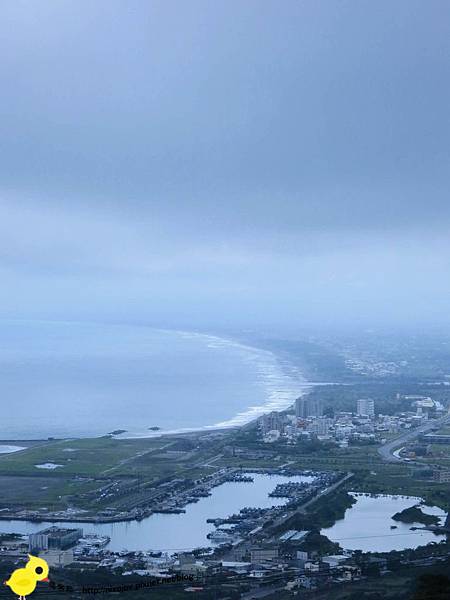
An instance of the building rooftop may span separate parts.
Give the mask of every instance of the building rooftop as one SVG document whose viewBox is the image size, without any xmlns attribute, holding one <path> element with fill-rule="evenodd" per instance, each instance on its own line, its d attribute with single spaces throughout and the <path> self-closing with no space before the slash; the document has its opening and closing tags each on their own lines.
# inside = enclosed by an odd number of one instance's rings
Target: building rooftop
<svg viewBox="0 0 450 600">
<path fill-rule="evenodd" d="M 35 533 L 40 534 L 50 535 L 53 537 L 62 537 L 70 533 L 74 532 L 79 531 L 79 528 L 63 528 L 56 526 L 52 526 L 50 527 L 45 529 L 37 532 Z"/>
</svg>

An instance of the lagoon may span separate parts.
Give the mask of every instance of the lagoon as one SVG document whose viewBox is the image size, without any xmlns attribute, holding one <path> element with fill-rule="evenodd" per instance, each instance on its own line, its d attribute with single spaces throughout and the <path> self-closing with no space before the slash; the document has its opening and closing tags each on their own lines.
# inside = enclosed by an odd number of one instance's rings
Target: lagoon
<svg viewBox="0 0 450 600">
<path fill-rule="evenodd" d="M 344 518 L 338 521 L 330 528 L 322 529 L 321 533 L 333 541 L 337 542 L 345 549 L 378 552 L 386 552 L 416 547 L 445 539 L 445 535 L 436 535 L 429 531 L 410 531 L 411 526 L 424 527 L 419 523 L 406 524 L 392 519 L 393 514 L 421 503 L 421 499 L 416 497 L 393 495 L 371 495 L 359 493 L 351 493 L 357 502 L 346 511 Z M 436 507 L 420 506 L 424 513 L 440 516 L 442 525 L 446 515 L 444 511 Z M 397 525 L 396 529 L 390 528 Z"/>
</svg>

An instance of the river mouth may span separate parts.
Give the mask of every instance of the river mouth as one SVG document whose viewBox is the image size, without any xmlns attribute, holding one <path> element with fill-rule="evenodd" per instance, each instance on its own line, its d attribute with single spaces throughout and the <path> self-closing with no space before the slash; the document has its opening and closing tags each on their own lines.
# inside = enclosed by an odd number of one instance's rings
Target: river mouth
<svg viewBox="0 0 450 600">
<path fill-rule="evenodd" d="M 431 542 L 437 543 L 446 539 L 446 535 L 439 535 L 422 529 L 412 530 L 411 527 L 424 528 L 422 523 L 405 523 L 391 519 L 394 514 L 423 502 L 421 498 L 411 496 L 391 495 L 373 495 L 357 492 L 350 492 L 357 502 L 346 511 L 344 518 L 339 520 L 331 527 L 323 529 L 320 532 L 334 542 L 338 542 L 343 549 L 350 550 L 361 550 L 365 552 L 389 552 L 395 550 L 413 549 Z M 437 507 L 421 506 L 423 513 L 438 516 L 443 526 L 447 514 Z"/>
</svg>

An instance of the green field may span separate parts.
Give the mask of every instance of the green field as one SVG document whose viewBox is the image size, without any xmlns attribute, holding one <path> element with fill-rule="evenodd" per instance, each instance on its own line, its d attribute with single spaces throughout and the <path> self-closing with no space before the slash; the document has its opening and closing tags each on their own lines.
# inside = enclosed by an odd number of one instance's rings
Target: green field
<svg viewBox="0 0 450 600">
<path fill-rule="evenodd" d="M 121 440 L 106 436 L 99 438 L 50 441 L 39 445 L 35 445 L 16 453 L 0 455 L 0 508 L 35 509 L 46 507 L 50 510 L 60 510 L 71 506 L 98 511 L 103 508 L 120 506 L 123 502 L 123 493 L 101 501 L 96 491 L 114 482 L 124 490 L 126 498 L 132 500 L 137 488 L 144 489 L 152 488 L 162 481 L 175 477 L 196 479 L 218 467 L 207 465 L 214 455 L 215 446 L 203 442 L 201 449 L 197 445 L 198 439 L 190 440 L 185 438 L 165 437 L 134 440 Z M 52 470 L 40 469 L 35 465 L 53 463 L 61 466 Z M 127 492 L 128 486 L 135 489 Z"/>
<path fill-rule="evenodd" d="M 108 437 L 101 438 L 55 441 L 11 454 L 0 455 L 0 475 L 22 475 L 42 477 L 93 476 L 97 477 L 110 476 L 114 469 L 126 474 L 126 462 L 137 458 L 148 452 L 157 451 L 169 443 L 161 438 L 137 440 L 119 440 Z M 63 465 L 54 470 L 38 469 L 36 464 L 53 463 Z"/>
</svg>

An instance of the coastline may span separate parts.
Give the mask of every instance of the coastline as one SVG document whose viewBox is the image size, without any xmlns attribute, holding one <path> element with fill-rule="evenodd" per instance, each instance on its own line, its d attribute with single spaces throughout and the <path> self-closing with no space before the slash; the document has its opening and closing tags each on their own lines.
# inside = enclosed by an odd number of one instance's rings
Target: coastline
<svg viewBox="0 0 450 600">
<path fill-rule="evenodd" d="M 153 376 L 154 368 L 141 369 L 145 385 L 140 392 L 137 385 L 127 388 L 128 379 L 124 380 L 109 412 L 110 416 L 102 425 L 103 419 L 96 421 L 97 427 L 83 427 L 83 421 L 75 420 L 72 428 L 67 420 L 60 425 L 61 418 L 55 415 L 55 422 L 47 429 L 45 421 L 36 423 L 33 430 L 28 425 L 24 428 L 5 421 L 1 437 L 5 440 L 40 440 L 97 437 L 116 431 L 122 431 L 117 439 L 135 439 L 230 429 L 250 423 L 268 412 L 285 410 L 293 404 L 296 398 L 308 392 L 312 386 L 294 362 L 276 350 L 240 339 L 238 335 L 230 336 L 207 332 L 163 329 L 143 326 L 134 331 L 125 326 L 123 334 L 119 324 L 105 330 L 106 339 L 117 339 L 118 345 L 123 336 L 128 342 L 135 337 L 152 350 L 140 355 L 141 364 L 153 354 L 157 357 L 161 343 L 162 359 Z M 99 333 L 94 328 L 98 325 L 89 323 L 76 340 L 92 342 Z M 168 359 L 172 351 L 167 350 L 173 342 L 175 350 L 174 360 L 187 360 L 187 365 L 181 372 L 175 365 L 173 373 Z M 183 394 L 183 377 L 187 378 L 186 401 L 177 401 L 175 387 Z M 85 406 L 91 392 L 87 383 L 85 400 L 81 399 L 81 411 L 86 410 Z M 53 371 L 47 375 L 50 392 L 56 384 L 52 381 Z M 102 344 L 95 348 L 94 358 L 104 349 Z M 171 388 L 164 383 L 165 378 L 175 381 Z M 120 402 L 133 410 L 120 410 Z M 96 369 L 85 361 L 84 369 Z M 106 398 L 108 388 L 98 391 Z M 72 331 L 63 330 L 65 340 Z M 34 398 L 35 391 L 30 389 L 29 398 Z M 152 431 L 150 426 L 159 426 L 159 431 Z M 154 376 L 157 387 L 151 388 Z M 168 405 L 173 406 L 173 413 L 167 410 Z M 161 380 L 165 387 L 160 395 Z M 193 376 L 198 383 L 190 385 Z M 191 374 L 189 360 L 194 366 Z M 49 395 L 50 407 L 54 400 Z M 43 333 L 38 327 L 38 334 L 42 337 Z M 58 322 L 56 332 L 60 335 Z M 71 324 L 63 323 L 64 328 Z"/>
<path fill-rule="evenodd" d="M 293 388 L 290 396 L 284 395 L 281 400 L 269 396 L 266 402 L 256 407 L 250 407 L 227 421 L 205 426 L 170 430 L 146 431 L 139 434 L 131 434 L 127 431 L 117 435 L 106 434 L 86 437 L 82 436 L 66 436 L 36 439 L 21 439 L 17 438 L 0 440 L 0 444 L 23 445 L 23 449 L 13 453 L 17 455 L 24 454 L 34 446 L 39 447 L 54 443 L 88 439 L 100 439 L 107 436 L 119 442 L 134 441 L 156 438 L 174 438 L 178 437 L 193 438 L 209 434 L 230 434 L 234 431 L 249 429 L 256 426 L 257 421 L 262 415 L 272 411 L 282 412 L 290 408 L 296 398 L 307 393 L 314 384 L 310 383 L 303 379 L 299 380 L 297 388 Z M 0 521 L 9 521 L 14 520 L 36 522 L 65 522 L 70 523 L 78 521 L 88 523 L 114 523 L 140 520 L 135 513 L 129 512 L 127 514 L 110 516 L 91 515 L 87 516 L 76 515 L 41 516 L 37 514 L 11 515 L 0 512 Z M 246 351 L 255 353 L 264 352 L 276 366 L 277 369 L 283 370 L 283 376 L 285 375 L 286 361 L 280 362 L 275 353 L 266 349 L 262 350 L 256 347 L 243 344 L 234 340 L 208 335 L 207 340 L 216 343 L 238 345 Z M 290 382 L 295 383 L 295 379 L 287 373 Z M 204 337 L 206 334 L 192 334 Z M 0 456 L 7 456 L 12 454 L 5 453 Z"/>
<path fill-rule="evenodd" d="M 315 382 L 311 382 L 305 379 L 303 374 L 293 363 L 288 353 L 283 356 L 271 349 L 259 347 L 232 337 L 226 337 L 213 334 L 193 331 L 160 329 L 157 331 L 177 333 L 188 338 L 192 337 L 205 339 L 214 344 L 233 346 L 247 352 L 268 354 L 285 377 L 294 381 L 294 376 L 301 377 L 303 381 L 298 384 L 298 390 L 288 399 L 282 400 L 274 398 L 270 398 L 262 404 L 257 406 L 250 406 L 242 410 L 232 417 L 218 423 L 189 428 L 179 428 L 167 430 L 148 431 L 137 434 L 126 432 L 113 437 L 117 439 L 140 439 L 166 436 L 185 435 L 206 432 L 220 432 L 250 426 L 258 420 L 263 415 L 273 411 L 282 412 L 291 407 L 297 398 L 308 393 L 312 387 L 322 384 Z"/>
</svg>

